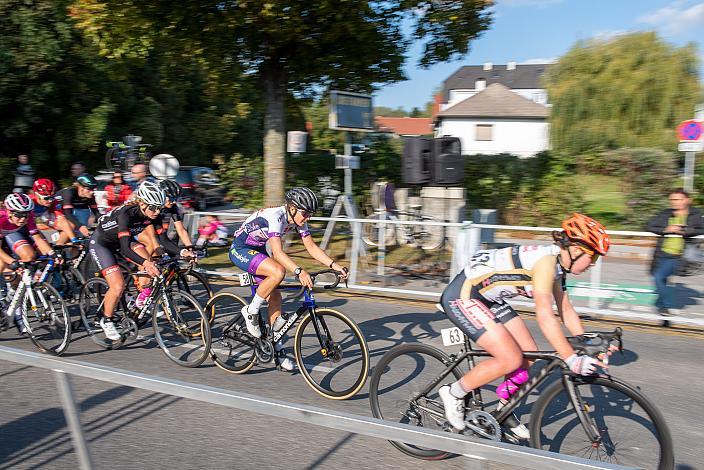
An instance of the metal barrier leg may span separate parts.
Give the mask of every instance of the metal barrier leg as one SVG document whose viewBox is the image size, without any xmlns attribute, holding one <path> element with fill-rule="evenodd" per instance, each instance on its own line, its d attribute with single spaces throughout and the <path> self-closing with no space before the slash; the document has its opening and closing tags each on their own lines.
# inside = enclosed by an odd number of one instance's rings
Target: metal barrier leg
<svg viewBox="0 0 704 470">
<path fill-rule="evenodd" d="M 78 459 L 81 470 L 92 470 L 92 464 L 87 444 L 84 438 L 79 414 L 76 405 L 72 388 L 67 374 L 59 370 L 54 370 L 57 383 L 57 387 L 64 411 L 65 416 L 71 435 Z"/>
</svg>

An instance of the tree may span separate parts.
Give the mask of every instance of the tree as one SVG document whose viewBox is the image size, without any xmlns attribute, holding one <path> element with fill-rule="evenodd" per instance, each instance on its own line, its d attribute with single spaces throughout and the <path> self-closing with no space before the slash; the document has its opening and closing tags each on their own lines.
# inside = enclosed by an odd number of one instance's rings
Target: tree
<svg viewBox="0 0 704 470">
<path fill-rule="evenodd" d="M 681 120 L 691 117 L 699 94 L 697 52 L 693 44 L 678 48 L 665 43 L 653 32 L 627 34 L 607 41 L 579 42 L 547 72 L 545 82 L 552 106 L 550 119 L 552 144 L 555 150 L 577 153 L 592 149 L 607 149 L 623 147 L 647 147 L 674 150 L 676 143 L 674 129 Z"/>
<path fill-rule="evenodd" d="M 324 0 L 271 2 L 262 0 L 180 2 L 176 9 L 171 1 L 138 2 L 134 0 L 75 0 L 72 12 L 85 34 L 102 46 L 105 56 L 144 55 L 157 43 L 171 43 L 175 49 L 201 56 L 210 64 L 237 62 L 246 75 L 257 78 L 264 104 L 264 131 L 265 191 L 267 205 L 282 200 L 285 178 L 285 103 L 288 95 L 311 96 L 331 87 L 368 92 L 376 85 L 398 81 L 404 78 L 402 68 L 410 44 L 415 40 L 424 41 L 423 54 L 418 65 L 425 67 L 467 54 L 470 42 L 492 23 L 488 0 L 449 0 L 440 2 L 424 0 L 394 0 L 382 2 Z M 409 22 L 412 26 L 412 37 L 404 37 L 403 29 Z"/>
</svg>

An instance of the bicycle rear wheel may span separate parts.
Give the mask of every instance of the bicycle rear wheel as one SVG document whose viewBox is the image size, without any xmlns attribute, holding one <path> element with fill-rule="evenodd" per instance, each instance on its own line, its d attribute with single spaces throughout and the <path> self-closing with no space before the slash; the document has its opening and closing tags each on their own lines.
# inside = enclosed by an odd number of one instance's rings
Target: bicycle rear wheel
<svg viewBox="0 0 704 470">
<path fill-rule="evenodd" d="M 369 372 L 369 354 L 365 338 L 355 322 L 342 313 L 335 310 L 323 308 L 315 310 L 314 314 L 309 312 L 301 321 L 296 331 L 295 340 L 295 355 L 300 370 L 307 383 L 317 392 L 324 397 L 337 400 L 344 400 L 354 395 L 363 387 Z"/>
<path fill-rule="evenodd" d="M 119 340 L 111 340 L 106 337 L 100 325 L 100 321 L 103 317 L 103 306 L 105 295 L 110 285 L 102 278 L 91 278 L 85 284 L 81 292 L 79 300 L 79 308 L 83 327 L 95 344 L 105 349 L 116 349 L 123 345 L 130 333 L 136 335 L 137 331 L 136 324 L 125 315 L 123 301 L 117 303 L 113 316 L 116 328 L 121 332 L 121 336 Z"/>
<path fill-rule="evenodd" d="M 247 304 L 242 298 L 233 293 L 221 291 L 210 299 L 206 305 L 206 312 L 210 310 L 215 313 L 211 329 L 212 333 L 211 357 L 218 367 L 228 372 L 236 374 L 242 374 L 248 371 L 255 365 L 256 361 L 254 346 L 254 340 L 248 333 L 241 312 L 242 307 Z"/>
<path fill-rule="evenodd" d="M 176 290 L 170 291 L 163 291 L 155 303 L 152 310 L 152 320 L 155 338 L 162 350 L 168 358 L 178 365 L 191 368 L 196 367 L 203 363 L 210 353 L 211 333 L 208 321 L 202 308 L 194 297 L 184 292 Z"/>
<path fill-rule="evenodd" d="M 589 421 L 601 438 L 601 442 L 593 444 L 583 428 L 562 381 L 557 381 L 544 391 L 533 406 L 531 418 L 531 446 L 549 451 L 637 468 L 668 470 L 674 468 L 674 457 L 671 435 L 662 415 L 648 399 L 630 385 L 612 378 L 595 377 L 572 379 L 582 408 L 586 411 Z"/>
<path fill-rule="evenodd" d="M 374 368 L 370 381 L 369 392 L 371 409 L 374 417 L 435 430 L 443 430 L 446 421 L 443 404 L 437 393 L 440 386 L 448 382 L 449 376 L 432 388 L 430 392 L 417 398 L 414 397 L 424 389 L 446 369 L 451 362 L 448 356 L 438 349 L 431 346 L 417 343 L 398 345 L 387 351 Z M 426 460 L 438 460 L 446 458 L 453 454 L 442 451 L 424 448 L 401 442 L 388 441 L 395 447 L 407 455 Z M 457 367 L 451 371 L 457 381 L 462 377 L 461 371 Z"/>
<path fill-rule="evenodd" d="M 43 352 L 58 356 L 64 353 L 70 344 L 71 334 L 71 324 L 68 310 L 64 301 L 54 287 L 45 283 L 33 285 L 35 305 L 31 304 L 29 294 L 25 295 L 23 307 L 23 317 L 28 335 L 37 348 Z"/>
</svg>

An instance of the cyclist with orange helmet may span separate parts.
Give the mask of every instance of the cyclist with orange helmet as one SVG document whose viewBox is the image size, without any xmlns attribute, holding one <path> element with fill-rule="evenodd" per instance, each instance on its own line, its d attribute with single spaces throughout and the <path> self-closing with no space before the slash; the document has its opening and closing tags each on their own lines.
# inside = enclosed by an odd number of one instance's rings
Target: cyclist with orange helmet
<svg viewBox="0 0 704 470">
<path fill-rule="evenodd" d="M 584 331 L 581 321 L 567 295 L 565 284 L 566 273 L 581 274 L 594 265 L 599 257 L 607 254 L 610 242 L 604 226 L 590 217 L 576 213 L 562 222 L 562 230 L 553 232 L 554 245 L 522 245 L 476 252 L 462 272 L 453 279 L 441 295 L 441 305 L 450 320 L 492 357 L 479 363 L 456 382 L 442 386 L 438 392 L 444 404 L 446 417 L 451 425 L 458 430 L 464 429 L 464 397 L 471 391 L 502 377 L 506 380 L 497 387 L 497 393 L 502 401 L 499 407 L 528 379 L 529 362 L 522 357 L 522 351 L 537 351 L 537 346 L 526 325 L 506 300 L 518 296 L 533 298 L 538 326 L 548 341 L 575 374 L 590 375 L 605 365 L 590 356 L 578 356 L 566 338 L 552 307 L 554 300 L 561 320 L 572 335 L 582 335 Z M 519 438 L 526 439 L 530 437 L 528 430 L 513 415 L 504 424 Z"/>
<path fill-rule="evenodd" d="M 62 209 L 62 199 L 56 193 L 57 188 L 51 179 L 41 178 L 35 181 L 33 185 L 32 192 L 29 196 L 34 201 L 34 207 L 33 211 L 36 223 L 44 231 L 44 226 L 59 232 L 59 236 L 55 243 L 60 245 L 76 238 L 73 228 L 66 217 Z"/>
</svg>

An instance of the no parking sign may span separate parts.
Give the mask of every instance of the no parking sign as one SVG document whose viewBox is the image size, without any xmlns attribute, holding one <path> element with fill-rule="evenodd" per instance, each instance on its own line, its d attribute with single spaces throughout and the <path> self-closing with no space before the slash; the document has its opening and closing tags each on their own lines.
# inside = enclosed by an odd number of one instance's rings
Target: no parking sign
<svg viewBox="0 0 704 470">
<path fill-rule="evenodd" d="M 680 123 L 677 128 L 677 134 L 680 141 L 695 141 L 699 140 L 704 132 L 704 127 L 701 121 L 695 120 L 687 120 Z"/>
</svg>

